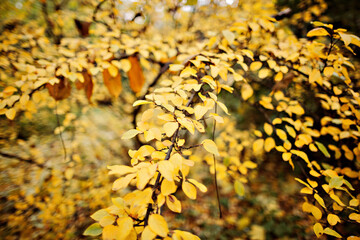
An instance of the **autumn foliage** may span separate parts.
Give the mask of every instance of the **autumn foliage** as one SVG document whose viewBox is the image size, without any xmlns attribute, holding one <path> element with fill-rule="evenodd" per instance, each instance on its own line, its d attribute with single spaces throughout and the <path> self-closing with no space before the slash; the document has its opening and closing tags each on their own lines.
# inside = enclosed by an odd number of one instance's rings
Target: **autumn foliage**
<svg viewBox="0 0 360 240">
<path fill-rule="evenodd" d="M 1 179 L 4 189 L 1 199 L 3 239 L 76 239 L 98 237 L 106 240 L 139 239 L 145 240 L 160 239 L 188 240 L 199 239 L 320 239 L 343 238 L 349 240 L 360 239 L 360 103 L 358 61 L 354 57 L 360 46 L 360 38 L 345 29 L 334 27 L 323 13 L 328 5 L 321 0 L 303 3 L 301 13 L 279 12 L 272 1 L 211 1 L 205 4 L 195 1 L 89 1 L 88 5 L 80 1 L 49 1 L 28 1 L 40 6 L 43 21 L 24 18 L 27 23 L 4 29 L 0 39 L 0 121 L 3 132 L 0 155 L 4 160 Z M 300 18 L 309 28 L 304 36 L 296 35 L 293 30 Z"/>
</svg>

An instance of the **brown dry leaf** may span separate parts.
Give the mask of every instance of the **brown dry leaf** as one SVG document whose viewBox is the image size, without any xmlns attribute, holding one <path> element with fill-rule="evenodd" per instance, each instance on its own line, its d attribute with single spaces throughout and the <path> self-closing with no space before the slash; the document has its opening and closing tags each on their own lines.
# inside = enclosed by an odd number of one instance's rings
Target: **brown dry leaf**
<svg viewBox="0 0 360 240">
<path fill-rule="evenodd" d="M 116 77 L 112 77 L 107 69 L 104 69 L 103 74 L 103 78 L 105 86 L 107 87 L 110 94 L 116 98 L 119 96 L 122 90 L 122 84 L 120 72 L 118 73 Z"/>
<path fill-rule="evenodd" d="M 84 78 L 84 90 L 89 103 L 91 103 L 91 97 L 93 92 L 93 88 L 94 86 L 91 74 L 90 75 L 87 71 L 83 71 L 85 72 L 82 72 L 82 74 Z"/>
<path fill-rule="evenodd" d="M 129 81 L 131 89 L 136 93 L 140 92 L 145 82 L 145 80 L 138 58 L 135 56 L 130 56 L 129 59 L 131 63 L 131 68 L 128 72 Z"/>
<path fill-rule="evenodd" d="M 70 83 L 67 78 L 65 78 L 61 76 L 62 77 L 58 77 L 60 80 L 60 82 L 53 85 L 47 83 L 46 86 L 48 90 L 50 95 L 56 100 L 62 100 L 70 96 L 71 91 L 71 87 Z"/>
</svg>

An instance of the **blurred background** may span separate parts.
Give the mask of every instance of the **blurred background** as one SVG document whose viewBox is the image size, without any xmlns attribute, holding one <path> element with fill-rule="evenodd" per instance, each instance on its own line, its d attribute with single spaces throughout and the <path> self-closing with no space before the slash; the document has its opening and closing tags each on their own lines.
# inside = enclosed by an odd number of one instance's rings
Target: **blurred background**
<svg viewBox="0 0 360 240">
<path fill-rule="evenodd" d="M 111 192 L 111 185 L 115 179 L 107 174 L 107 166 L 114 164 L 129 164 L 128 150 L 136 148 L 136 142 L 121 140 L 121 135 L 132 127 L 132 103 L 138 95 L 132 92 L 126 75 L 122 75 L 123 90 L 118 98 L 111 97 L 103 85 L 96 85 L 90 103 L 82 91 L 73 90 L 71 97 L 56 103 L 45 89 L 34 94 L 34 105 L 19 114 L 12 122 L 0 114 L 0 239 L 90 239 L 81 234 L 93 221 L 89 215 L 110 205 L 111 197 L 126 193 L 131 189 L 118 193 Z M 234 100 L 234 96 L 223 94 L 223 98 L 230 106 L 234 126 L 223 131 L 230 137 L 236 135 L 237 141 L 241 140 L 243 157 L 256 162 L 257 168 L 246 173 L 247 181 L 241 194 L 235 192 L 226 175 L 226 163 L 220 164 L 219 173 L 221 204 L 224 211 L 223 219 L 218 218 L 216 196 L 209 165 L 211 161 L 206 159 L 194 159 L 197 164 L 192 174 L 206 185 L 209 191 L 200 195 L 195 202 L 180 194 L 179 199 L 184 200 L 183 213 L 176 215 L 164 208 L 166 217 L 172 224 L 172 228 L 189 229 L 203 239 L 313 239 L 312 222 L 301 208 L 303 198 L 299 191 L 302 187 L 293 179 L 302 172 L 293 171 L 277 154 L 255 155 L 249 150 L 254 139 L 251 133 L 263 120 L 257 109 Z M 115 9 L 117 19 L 123 31 L 135 36 L 140 32 L 156 31 L 163 35 L 169 29 L 178 29 L 190 41 L 201 41 L 206 29 L 232 23 L 237 16 L 244 18 L 262 13 L 277 18 L 301 39 L 311 28 L 310 22 L 316 20 L 331 23 L 336 27 L 342 27 L 357 35 L 360 33 L 359 4 L 356 0 L 342 1 L 338 0 L 324 1 L 309 0 L 305 1 L 286 0 L 270 1 L 201 0 L 175 1 L 165 0 L 145 1 L 113 1 L 114 7 L 105 2 L 97 14 L 97 20 L 111 22 L 108 9 Z M 93 20 L 94 12 L 100 1 L 93 0 L 2 0 L 0 4 L 0 54 L 0 90 L 22 78 L 12 72 L 11 60 L 17 53 L 23 58 L 31 58 L 30 48 L 24 45 L 23 50 L 7 49 L 19 34 L 29 38 L 47 37 L 41 41 L 59 44 L 62 39 L 83 38 L 97 39 L 102 31 L 89 24 Z M 147 80 L 155 77 L 160 68 L 143 68 Z M 216 23 L 209 24 L 213 15 L 220 15 Z M 204 25 L 204 31 L 196 30 L 197 25 Z M 49 29 L 49 18 L 52 25 Z"/>
</svg>

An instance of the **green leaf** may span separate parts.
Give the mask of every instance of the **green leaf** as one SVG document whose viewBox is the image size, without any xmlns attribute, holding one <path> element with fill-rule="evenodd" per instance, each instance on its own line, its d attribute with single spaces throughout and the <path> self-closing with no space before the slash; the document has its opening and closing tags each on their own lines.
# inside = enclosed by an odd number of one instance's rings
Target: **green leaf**
<svg viewBox="0 0 360 240">
<path fill-rule="evenodd" d="M 244 186 L 241 181 L 236 180 L 234 184 L 235 192 L 240 196 L 244 196 L 245 192 L 245 190 Z"/>
<path fill-rule="evenodd" d="M 100 221 L 103 217 L 110 215 L 105 209 L 102 209 L 95 212 L 95 213 L 90 216 L 90 217 L 96 221 Z"/>
<path fill-rule="evenodd" d="M 344 182 L 343 181 L 343 177 L 334 177 L 330 179 L 329 183 L 329 187 L 332 188 L 336 188 L 341 187 Z"/>
<path fill-rule="evenodd" d="M 88 236 L 97 236 L 101 234 L 102 232 L 102 228 L 99 223 L 95 223 L 91 225 L 84 231 L 83 235 Z"/>
<path fill-rule="evenodd" d="M 321 152 L 328 158 L 330 158 L 330 155 L 326 148 L 322 143 L 315 141 L 315 143 L 318 147 Z"/>
</svg>

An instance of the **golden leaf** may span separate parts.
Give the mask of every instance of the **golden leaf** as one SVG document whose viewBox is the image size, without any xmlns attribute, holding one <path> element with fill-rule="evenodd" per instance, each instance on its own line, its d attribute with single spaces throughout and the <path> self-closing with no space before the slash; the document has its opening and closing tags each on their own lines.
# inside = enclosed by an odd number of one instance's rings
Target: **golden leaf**
<svg viewBox="0 0 360 240">
<path fill-rule="evenodd" d="M 206 151 L 208 151 L 208 152 L 213 154 L 217 156 L 219 156 L 219 154 L 218 149 L 216 145 L 213 141 L 209 139 L 204 139 L 206 140 L 203 140 L 201 144 L 202 144 Z"/>
<path fill-rule="evenodd" d="M 197 192 L 195 186 L 190 183 L 186 181 L 183 181 L 182 188 L 182 189 L 186 196 L 193 200 L 196 199 Z"/>
<path fill-rule="evenodd" d="M 151 214 L 149 218 L 149 226 L 152 231 L 158 235 L 162 237 L 166 237 L 169 231 L 167 223 L 163 217 L 161 215 L 157 214 Z"/>
<path fill-rule="evenodd" d="M 330 36 L 330 35 L 324 28 L 318 27 L 320 28 L 316 28 L 311 30 L 307 33 L 307 37 L 323 36 Z"/>
<path fill-rule="evenodd" d="M 166 203 L 169 209 L 174 212 L 180 213 L 181 211 L 181 203 L 176 197 L 172 195 L 168 195 L 167 197 L 166 195 Z"/>
</svg>

